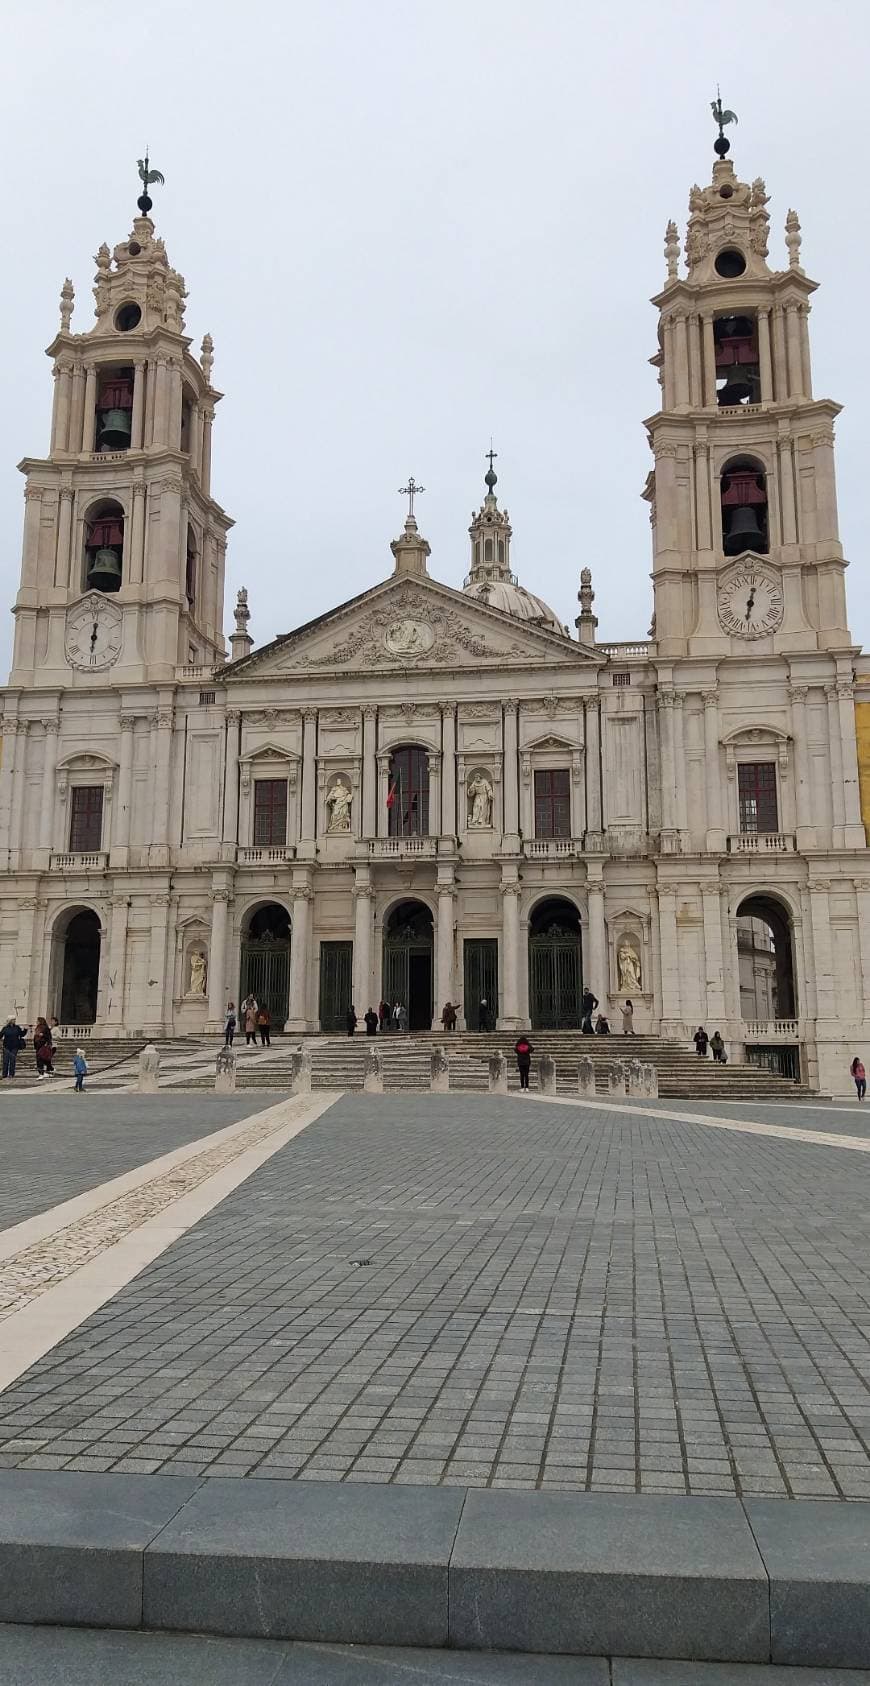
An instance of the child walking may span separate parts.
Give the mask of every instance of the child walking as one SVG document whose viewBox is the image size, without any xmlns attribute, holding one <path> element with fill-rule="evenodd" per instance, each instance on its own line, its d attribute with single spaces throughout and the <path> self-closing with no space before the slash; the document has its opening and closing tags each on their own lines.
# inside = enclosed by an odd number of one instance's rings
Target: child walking
<svg viewBox="0 0 870 1686">
<path fill-rule="evenodd" d="M 84 1078 L 88 1073 L 88 1064 L 83 1049 L 77 1047 L 73 1062 L 73 1067 L 75 1075 L 75 1092 L 81 1092 L 83 1089 Z"/>
</svg>

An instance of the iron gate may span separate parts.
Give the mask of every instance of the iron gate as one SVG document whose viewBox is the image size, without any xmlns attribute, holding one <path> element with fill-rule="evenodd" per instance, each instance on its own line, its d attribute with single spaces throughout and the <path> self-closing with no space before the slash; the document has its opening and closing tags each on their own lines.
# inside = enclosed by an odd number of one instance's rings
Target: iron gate
<svg viewBox="0 0 870 1686">
<path fill-rule="evenodd" d="M 541 1029 L 579 1028 L 581 1015 L 581 944 L 577 933 L 554 925 L 545 933 L 531 937 L 529 943 L 530 1014 L 533 1028 Z"/>
<path fill-rule="evenodd" d="M 241 944 L 241 956 L 239 1002 L 245 1000 L 248 995 L 253 995 L 260 1006 L 266 1006 L 270 1014 L 273 1030 L 281 1030 L 288 1015 L 289 996 L 290 941 L 266 933 L 260 938 L 248 939 Z"/>
<path fill-rule="evenodd" d="M 488 1005 L 490 1022 L 494 1025 L 498 1012 L 498 939 L 465 939 L 463 950 L 464 989 L 463 1008 L 466 1027 L 473 1030 L 478 1028 L 480 1003 L 485 999 Z"/>
<path fill-rule="evenodd" d="M 396 929 L 388 931 L 384 938 L 382 980 L 383 998 L 392 1004 L 401 1003 L 407 1009 L 409 1029 L 427 1029 L 431 1026 L 433 1011 L 433 933 L 429 911 L 421 908 L 419 912 Z"/>
<path fill-rule="evenodd" d="M 361 1017 L 367 1004 L 354 1004 L 352 995 L 353 944 L 349 941 L 320 942 L 319 1015 L 321 1031 L 332 1032 L 345 1029 L 345 1019 L 349 1008 L 353 1003 Z"/>
</svg>

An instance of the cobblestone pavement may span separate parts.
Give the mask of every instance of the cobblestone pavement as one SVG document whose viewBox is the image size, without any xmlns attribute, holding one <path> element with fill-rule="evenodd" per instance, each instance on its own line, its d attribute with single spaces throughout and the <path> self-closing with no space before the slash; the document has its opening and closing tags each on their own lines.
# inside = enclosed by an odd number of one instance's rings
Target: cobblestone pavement
<svg viewBox="0 0 870 1686">
<path fill-rule="evenodd" d="M 257 1112 L 270 1103 L 268 1097 L 255 1093 L 230 1097 L 198 1096 L 194 1106 L 190 1096 L 130 1096 L 90 1095 L 85 1091 L 84 1097 L 29 1094 L 17 1103 L 7 1100 L 0 1118 L 0 1230 L 21 1222 L 113 1178 Z"/>
<path fill-rule="evenodd" d="M 870 1498 L 870 1255 L 867 1243 L 867 1156 L 844 1148 L 674 1123 L 650 1107 L 626 1114 L 517 1098 L 346 1095 L 0 1397 L 0 1465 L 604 1490 Z M 795 1126 L 808 1127 L 808 1114 L 796 1106 Z"/>
</svg>

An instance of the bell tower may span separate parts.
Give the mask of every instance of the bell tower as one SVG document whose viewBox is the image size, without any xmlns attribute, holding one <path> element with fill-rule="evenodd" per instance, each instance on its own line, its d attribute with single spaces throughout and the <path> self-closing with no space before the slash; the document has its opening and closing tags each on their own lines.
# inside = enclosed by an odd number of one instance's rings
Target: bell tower
<svg viewBox="0 0 870 1686">
<path fill-rule="evenodd" d="M 172 682 L 180 665 L 211 665 L 225 655 L 222 628 L 226 535 L 232 523 L 211 495 L 211 435 L 215 406 L 222 396 L 212 385 L 213 344 L 206 334 L 198 361 L 184 332 L 185 283 L 170 262 L 150 216 L 149 183 L 163 180 L 146 159 L 138 167 L 143 186 L 131 234 L 111 252 L 104 243 L 96 255 L 94 326 L 73 333 L 74 289 L 68 278 L 62 287 L 60 330 L 46 352 L 53 360 L 54 394 L 48 455 L 25 458 L 19 466 L 26 479 L 23 560 L 15 608 L 15 637 L 11 685 Z"/>
<path fill-rule="evenodd" d="M 653 301 L 659 312 L 658 352 L 651 360 L 660 375 L 661 407 L 645 424 L 656 463 L 643 494 L 652 505 L 655 624 L 659 658 L 845 650 L 851 645 L 846 616 L 843 551 L 839 540 L 833 445 L 838 404 L 812 395 L 808 300 L 818 285 L 803 271 L 799 218 L 789 209 L 785 224 L 786 266 L 774 269 L 768 263 L 769 201 L 764 181 L 740 182 L 729 159 L 725 127 L 737 119 L 716 101 L 712 110 L 719 127 L 711 185 L 691 189 L 683 275 L 677 226 L 670 221 L 665 237 L 666 282 Z"/>
</svg>

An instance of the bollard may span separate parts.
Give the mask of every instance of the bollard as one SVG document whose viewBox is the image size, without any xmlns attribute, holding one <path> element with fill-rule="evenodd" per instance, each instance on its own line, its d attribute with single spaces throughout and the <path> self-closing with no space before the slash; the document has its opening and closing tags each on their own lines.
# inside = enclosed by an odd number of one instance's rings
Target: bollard
<svg viewBox="0 0 870 1686">
<path fill-rule="evenodd" d="M 434 1093 L 448 1093 L 450 1086 L 450 1067 L 449 1056 L 444 1048 L 439 1048 L 431 1054 L 430 1090 Z"/>
<path fill-rule="evenodd" d="M 594 1061 L 587 1055 L 578 1061 L 578 1088 L 581 1095 L 594 1097 L 596 1090 Z"/>
<path fill-rule="evenodd" d="M 505 1055 L 499 1051 L 490 1055 L 489 1060 L 489 1080 L 488 1085 L 490 1093 L 507 1094 L 507 1060 Z"/>
<path fill-rule="evenodd" d="M 300 1094 L 307 1094 L 311 1092 L 312 1082 L 311 1055 L 309 1049 L 303 1049 L 293 1053 L 291 1057 L 291 1093 L 295 1095 Z"/>
<path fill-rule="evenodd" d="M 610 1063 L 607 1069 L 607 1092 L 611 1095 L 624 1095 L 626 1091 L 626 1068 L 622 1062 Z"/>
<path fill-rule="evenodd" d="M 539 1060 L 539 1086 L 541 1094 L 555 1096 L 556 1092 L 556 1069 L 554 1057 L 545 1053 Z"/>
<path fill-rule="evenodd" d="M 159 1055 L 157 1049 L 150 1042 L 139 1052 L 138 1067 L 138 1092 L 143 1093 L 154 1093 L 158 1092 Z"/>
<path fill-rule="evenodd" d="M 654 1063 L 646 1063 L 642 1066 L 643 1078 L 643 1093 L 650 1098 L 658 1098 L 659 1091 L 657 1069 Z"/>
<path fill-rule="evenodd" d="M 641 1095 L 646 1093 L 642 1064 L 637 1060 L 632 1060 L 626 1064 L 627 1089 L 628 1095 Z"/>
<path fill-rule="evenodd" d="M 363 1087 L 365 1093 L 383 1093 L 383 1083 L 380 1054 L 376 1049 L 368 1048 L 365 1055 L 364 1078 Z"/>
<path fill-rule="evenodd" d="M 236 1059 L 234 1051 L 228 1047 L 220 1049 L 216 1058 L 215 1093 L 234 1093 L 236 1089 Z"/>
</svg>

